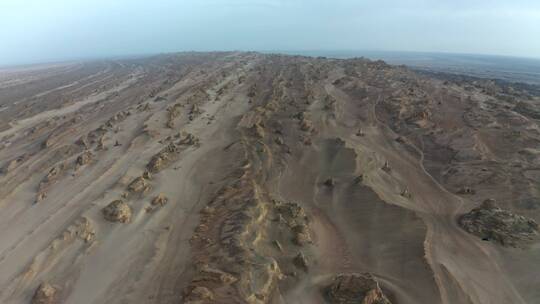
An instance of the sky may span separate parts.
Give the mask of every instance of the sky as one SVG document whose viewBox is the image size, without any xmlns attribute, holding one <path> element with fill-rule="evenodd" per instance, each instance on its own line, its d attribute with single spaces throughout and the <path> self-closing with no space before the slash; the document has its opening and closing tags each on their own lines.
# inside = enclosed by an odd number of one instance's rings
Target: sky
<svg viewBox="0 0 540 304">
<path fill-rule="evenodd" d="M 440 52 L 501 55 L 540 58 L 540 0 L 280 0 L 35 0 L 0 0 L 0 65 L 4 65 L 181 51 L 243 50 L 268 51 L 336 50 L 405 51 Z"/>
</svg>

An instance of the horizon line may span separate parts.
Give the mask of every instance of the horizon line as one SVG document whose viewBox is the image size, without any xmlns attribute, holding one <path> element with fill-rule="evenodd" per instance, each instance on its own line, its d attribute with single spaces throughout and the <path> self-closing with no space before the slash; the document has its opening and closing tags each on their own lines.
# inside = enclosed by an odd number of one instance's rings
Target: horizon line
<svg viewBox="0 0 540 304">
<path fill-rule="evenodd" d="M 356 52 L 373 53 L 389 53 L 430 54 L 452 55 L 463 56 L 473 56 L 496 57 L 514 59 L 520 59 L 540 61 L 540 57 L 514 55 L 459 52 L 435 51 L 389 50 L 363 49 L 301 49 L 297 50 L 291 49 L 281 49 L 249 50 L 234 49 L 230 50 L 197 50 L 161 51 L 133 54 L 115 54 L 105 55 L 85 56 L 59 59 L 47 59 L 7 64 L 0 63 L 0 69 L 26 67 L 43 65 L 82 62 L 90 62 L 100 60 L 119 60 L 137 57 L 146 57 L 164 55 L 168 55 L 193 52 L 198 53 L 227 52 L 255 52 L 264 54 L 301 55 L 310 57 L 319 56 L 338 59 L 344 59 L 331 56 L 331 54 L 321 55 L 323 54 L 313 54 L 311 55 L 299 53 L 334 52 L 347 52 L 352 53 Z M 368 58 L 376 60 L 385 60 L 381 58 Z M 357 57 L 366 57 L 359 53 Z"/>
</svg>

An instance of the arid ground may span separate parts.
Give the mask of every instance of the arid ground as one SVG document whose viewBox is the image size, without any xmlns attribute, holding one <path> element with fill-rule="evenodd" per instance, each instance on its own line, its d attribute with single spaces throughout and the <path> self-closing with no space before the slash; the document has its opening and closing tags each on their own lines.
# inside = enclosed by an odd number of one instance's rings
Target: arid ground
<svg viewBox="0 0 540 304">
<path fill-rule="evenodd" d="M 134 59 L 44 65 L 0 70 L 0 303 L 296 303 L 501 304 L 540 303 L 540 242 L 537 236 L 540 217 L 540 93 L 527 87 L 489 80 L 420 74 L 401 67 L 364 59 L 334 59 L 252 53 L 184 53 Z"/>
</svg>

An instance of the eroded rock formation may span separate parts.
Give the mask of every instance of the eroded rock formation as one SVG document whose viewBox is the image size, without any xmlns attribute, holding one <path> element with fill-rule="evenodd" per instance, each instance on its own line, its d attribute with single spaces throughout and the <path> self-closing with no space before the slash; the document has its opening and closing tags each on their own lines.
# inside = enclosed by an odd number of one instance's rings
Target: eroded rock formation
<svg viewBox="0 0 540 304">
<path fill-rule="evenodd" d="M 331 285 L 326 290 L 328 300 L 332 303 L 341 304 L 392 304 L 383 293 L 376 279 L 370 273 L 347 273 L 345 274 L 339 274 L 335 276 Z"/>
<path fill-rule="evenodd" d="M 106 220 L 113 222 L 128 223 L 131 219 L 132 213 L 131 209 L 127 203 L 121 200 L 115 200 L 110 203 L 104 208 L 102 210 L 103 215 Z"/>
<path fill-rule="evenodd" d="M 533 220 L 520 215 L 517 215 L 507 210 L 505 210 L 497 206 L 494 200 L 488 199 L 483 202 L 480 206 L 463 215 L 459 219 L 459 224 L 468 232 L 476 235 L 486 241 L 493 241 L 504 246 L 515 247 L 521 245 L 525 242 L 530 240 L 538 234 L 538 224 Z"/>
<path fill-rule="evenodd" d="M 38 287 L 32 299 L 32 304 L 56 304 L 57 302 L 57 294 L 58 292 L 56 288 L 48 283 L 44 282 Z"/>
</svg>

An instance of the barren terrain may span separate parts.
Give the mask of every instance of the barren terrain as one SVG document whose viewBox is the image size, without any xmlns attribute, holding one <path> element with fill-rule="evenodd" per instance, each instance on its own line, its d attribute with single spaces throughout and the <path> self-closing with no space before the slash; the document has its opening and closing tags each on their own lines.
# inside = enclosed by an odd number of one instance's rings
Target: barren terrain
<svg viewBox="0 0 540 304">
<path fill-rule="evenodd" d="M 351 303 L 415 303 L 474 304 L 540 303 L 540 243 L 537 235 L 540 218 L 540 100 L 538 88 L 488 80 L 416 73 L 404 67 L 363 59 L 334 59 L 252 53 L 183 53 L 135 59 L 60 64 L 0 70 L 0 303 Z"/>
</svg>

